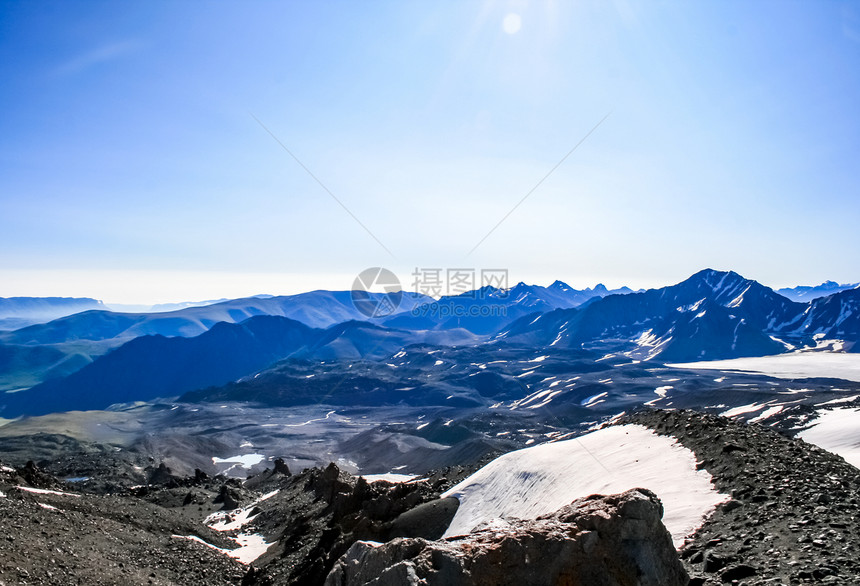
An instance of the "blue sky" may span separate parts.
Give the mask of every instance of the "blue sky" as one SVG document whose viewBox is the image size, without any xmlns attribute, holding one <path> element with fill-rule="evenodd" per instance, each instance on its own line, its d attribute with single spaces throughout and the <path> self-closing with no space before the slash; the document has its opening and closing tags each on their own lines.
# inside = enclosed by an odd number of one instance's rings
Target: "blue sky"
<svg viewBox="0 0 860 586">
<path fill-rule="evenodd" d="M 732 269 L 771 286 L 860 280 L 860 6 L 847 2 L 516 2 L 216 2 L 2 2 L 0 15 L 0 295 L 88 295 L 112 301 L 143 303 L 349 287 L 355 274 L 368 266 L 387 266 L 408 286 L 414 267 L 508 268 L 511 281 L 645 287 L 674 283 L 704 267 Z M 471 254 L 473 247 L 609 112 L 609 117 Z M 384 249 L 255 121 L 255 116 L 384 244 Z"/>
</svg>

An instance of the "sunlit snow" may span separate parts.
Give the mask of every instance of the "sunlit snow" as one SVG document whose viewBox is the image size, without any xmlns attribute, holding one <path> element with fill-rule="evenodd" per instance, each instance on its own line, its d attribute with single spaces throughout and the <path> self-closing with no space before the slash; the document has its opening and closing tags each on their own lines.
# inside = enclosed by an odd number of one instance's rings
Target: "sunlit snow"
<svg viewBox="0 0 860 586">
<path fill-rule="evenodd" d="M 396 483 L 407 482 L 415 479 L 418 476 L 396 473 L 384 473 L 382 474 L 376 474 L 362 475 L 367 482 L 371 483 L 379 481 L 384 481 L 392 483 Z"/>
<path fill-rule="evenodd" d="M 799 433 L 798 437 L 808 442 L 839 455 L 856 467 L 860 468 L 860 408 L 836 408 L 820 411 L 813 422 L 811 427 Z"/>
<path fill-rule="evenodd" d="M 860 354 L 853 354 L 822 352 L 797 352 L 793 353 L 770 356 L 673 364 L 666 364 L 670 367 L 688 369 L 706 369 L 734 371 L 762 374 L 786 379 L 823 377 L 838 378 L 860 382 Z"/>
<path fill-rule="evenodd" d="M 258 534 L 244 534 L 236 537 L 235 540 L 240 547 L 231 550 L 219 547 L 209 543 L 197 536 L 192 535 L 186 536 L 176 535 L 172 535 L 173 538 L 191 540 L 227 555 L 246 565 L 250 564 L 264 554 L 271 545 L 270 543 L 266 543 L 264 537 Z"/>
<path fill-rule="evenodd" d="M 662 500 L 665 512 L 663 520 L 678 547 L 699 527 L 715 506 L 729 498 L 714 489 L 709 472 L 696 469 L 696 455 L 670 437 L 660 436 L 640 425 L 625 425 L 602 429 L 574 439 L 540 445 L 504 454 L 441 496 L 458 498 L 461 504 L 445 536 L 463 535 L 482 523 L 503 517 L 532 518 L 555 511 L 575 499 L 593 494 L 613 494 L 640 487 L 654 491 Z"/>
<path fill-rule="evenodd" d="M 228 463 L 231 464 L 238 464 L 245 468 L 249 468 L 261 462 L 266 457 L 262 454 L 246 454 L 244 455 L 239 455 L 228 458 L 223 458 L 213 457 L 212 459 L 214 464 Z"/>
</svg>

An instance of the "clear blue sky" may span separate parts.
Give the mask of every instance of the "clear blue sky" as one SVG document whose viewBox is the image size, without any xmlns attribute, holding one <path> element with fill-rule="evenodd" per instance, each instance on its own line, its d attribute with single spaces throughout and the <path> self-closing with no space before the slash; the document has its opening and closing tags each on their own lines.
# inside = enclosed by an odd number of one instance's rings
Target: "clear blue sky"
<svg viewBox="0 0 860 586">
<path fill-rule="evenodd" d="M 90 295 L 111 301 L 148 302 L 349 287 L 353 276 L 367 266 L 387 266 L 407 282 L 414 267 L 508 268 L 512 279 L 544 284 L 558 278 L 580 287 L 596 284 L 658 286 L 679 281 L 700 268 L 732 269 L 771 286 L 860 280 L 860 4 L 849 2 L 629 2 L 625 1 L 491 2 L 398 0 L 390 2 L 0 2 L 0 295 Z M 470 255 L 469 251 L 610 111 L 612 115 Z M 254 119 L 255 115 L 393 254 L 386 252 Z"/>
</svg>

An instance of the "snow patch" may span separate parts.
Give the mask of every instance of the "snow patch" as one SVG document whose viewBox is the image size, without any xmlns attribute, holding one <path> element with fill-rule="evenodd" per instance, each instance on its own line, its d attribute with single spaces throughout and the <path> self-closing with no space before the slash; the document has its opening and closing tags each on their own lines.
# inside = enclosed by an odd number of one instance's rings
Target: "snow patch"
<svg viewBox="0 0 860 586">
<path fill-rule="evenodd" d="M 761 414 L 749 420 L 749 423 L 757 423 L 765 420 L 771 417 L 780 413 L 784 409 L 784 405 L 776 405 L 764 410 Z"/>
<path fill-rule="evenodd" d="M 835 399 L 821 403 L 817 404 L 818 407 L 837 404 L 846 403 L 852 402 L 860 397 L 860 395 L 854 395 L 852 396 Z"/>
<path fill-rule="evenodd" d="M 239 546 L 238 548 L 231 550 L 219 547 L 209 543 L 197 536 L 192 535 L 186 536 L 176 535 L 172 535 L 173 538 L 191 540 L 231 557 L 246 565 L 250 564 L 264 554 L 272 544 L 265 542 L 265 538 L 261 535 L 257 534 L 238 535 L 235 540 Z"/>
<path fill-rule="evenodd" d="M 381 481 L 392 483 L 399 483 L 408 482 L 417 478 L 419 476 L 390 472 L 389 473 L 365 475 L 362 475 L 367 482 L 371 483 Z"/>
<path fill-rule="evenodd" d="M 212 457 L 213 463 L 216 464 L 222 463 L 239 464 L 247 468 L 259 463 L 266 457 L 261 454 L 246 454 L 244 455 L 240 455 L 228 458 L 224 458 Z"/>
<path fill-rule="evenodd" d="M 217 531 L 230 531 L 240 529 L 255 518 L 250 514 L 256 505 L 276 495 L 280 491 L 276 490 L 265 494 L 245 507 L 229 511 L 219 511 L 211 514 L 204 520 L 204 524 Z"/>
<path fill-rule="evenodd" d="M 736 407 L 720 413 L 721 416 L 730 418 L 749 413 L 753 413 L 762 409 L 767 405 L 763 404 L 751 403 L 753 404 L 744 405 Z"/>
<path fill-rule="evenodd" d="M 597 401 L 607 396 L 609 392 L 604 392 L 591 396 L 585 399 L 581 402 L 581 405 L 587 407 L 593 405 Z"/>
<path fill-rule="evenodd" d="M 799 433 L 798 437 L 821 448 L 837 454 L 856 467 L 860 468 L 860 408 L 843 408 L 845 407 L 819 411 L 817 417 L 809 428 Z"/>
<path fill-rule="evenodd" d="M 660 436 L 645 427 L 637 425 L 624 425 L 601 429 L 575 439 L 543 444 L 503 455 L 442 495 L 459 499 L 461 504 L 444 537 L 466 534 L 480 524 L 504 517 L 533 519 L 540 515 L 553 512 L 577 498 L 595 494 L 614 494 L 638 487 L 648 488 L 659 496 L 665 508 L 664 521 L 677 548 L 697 529 L 716 506 L 730 498 L 714 490 L 710 474 L 703 470 L 697 470 L 695 454 L 670 437 Z"/>
<path fill-rule="evenodd" d="M 82 495 L 77 494 L 37 488 L 21 486 L 16 487 L 20 490 L 37 494 L 61 496 L 68 496 L 78 498 Z"/>
<path fill-rule="evenodd" d="M 827 377 L 836 378 L 860 382 L 860 354 L 853 354 L 822 352 L 797 352 L 780 355 L 687 363 L 666 364 L 670 367 L 695 370 L 702 369 L 722 370 L 745 373 L 763 374 L 784 379 Z"/>
</svg>

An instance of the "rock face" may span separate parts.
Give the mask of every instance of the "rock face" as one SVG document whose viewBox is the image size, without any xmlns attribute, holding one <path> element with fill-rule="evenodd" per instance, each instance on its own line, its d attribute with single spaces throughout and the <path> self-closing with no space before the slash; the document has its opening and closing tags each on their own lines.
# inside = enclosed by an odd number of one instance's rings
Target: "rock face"
<svg viewBox="0 0 860 586">
<path fill-rule="evenodd" d="M 673 547 L 671 537 L 661 522 L 662 506 L 656 495 L 645 489 L 634 489 L 618 495 L 607 496 L 595 495 L 577 500 L 554 513 L 534 520 L 511 519 L 504 524 L 479 528 L 468 535 L 442 541 L 430 541 L 419 538 L 398 538 L 384 544 L 357 541 L 338 561 L 326 579 L 326 586 L 393 585 L 515 585 L 662 586 L 687 585 L 688 577 Z"/>
</svg>

